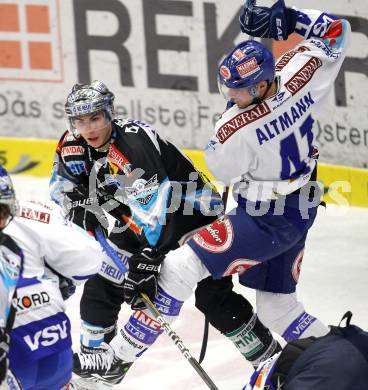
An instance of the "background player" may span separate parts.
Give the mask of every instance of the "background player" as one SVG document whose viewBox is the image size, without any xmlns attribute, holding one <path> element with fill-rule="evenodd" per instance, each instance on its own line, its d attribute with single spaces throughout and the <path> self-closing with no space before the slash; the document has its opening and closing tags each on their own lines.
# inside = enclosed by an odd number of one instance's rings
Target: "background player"
<svg viewBox="0 0 368 390">
<path fill-rule="evenodd" d="M 13 301 L 16 297 L 16 285 L 20 276 L 23 265 L 23 255 L 21 251 L 14 241 L 7 235 L 3 231 L 8 224 L 18 212 L 18 206 L 14 196 L 14 192 L 12 183 L 5 170 L 0 167 L 0 387 L 6 377 L 8 369 L 8 356 L 10 339 L 9 335 L 14 322 L 15 312 L 15 308 Z"/>
<path fill-rule="evenodd" d="M 316 154 L 314 148 L 314 116 L 329 92 L 345 57 L 350 28 L 348 22 L 319 11 L 286 8 L 283 1 L 279 1 L 271 8 L 254 6 L 251 2 L 246 3 L 244 13 L 241 17 L 242 29 L 251 35 L 282 39 L 295 31 L 306 39 L 276 62 L 267 48 L 255 41 L 247 41 L 238 45 L 226 56 L 219 69 L 220 87 L 232 104 L 216 125 L 215 132 L 205 151 L 208 166 L 215 176 L 226 184 L 235 183 L 234 195 L 238 205 L 232 212 L 201 230 L 184 246 L 168 253 L 162 267 L 159 284 L 167 294 L 180 300 L 186 300 L 197 282 L 210 274 L 216 278 L 238 272 L 240 283 L 257 290 L 257 314 L 263 323 L 289 341 L 310 336 L 324 336 L 329 329 L 305 310 L 295 293 L 307 233 L 315 218 L 320 199 L 320 193 L 316 184 Z M 118 336 L 111 342 L 111 348 L 106 354 L 127 361 L 135 359 L 128 341 Z M 141 290 L 138 282 L 126 285 L 124 290 L 126 302 L 134 302 Z M 147 272 L 140 271 L 142 280 L 147 279 Z"/>
<path fill-rule="evenodd" d="M 137 120 L 114 119 L 113 95 L 101 81 L 95 81 L 91 84 L 75 85 L 67 98 L 65 109 L 70 122 L 70 129 L 62 137 L 57 148 L 51 184 L 52 198 L 63 206 L 67 218 L 92 233 L 99 226 L 108 227 L 103 209 L 117 220 L 109 236 L 117 251 L 134 255 L 129 260 L 130 273 L 129 282 L 125 281 L 125 286 L 138 284 L 154 298 L 157 287 L 156 275 L 150 274 L 144 279 L 135 271 L 141 260 L 155 261 L 154 270 L 158 271 L 164 253 L 177 247 L 197 229 L 213 221 L 222 210 L 222 203 L 218 193 L 194 167 L 191 161 L 180 152 L 173 144 L 162 139 L 153 128 Z M 198 284 L 196 291 L 196 306 L 206 315 L 213 326 L 230 338 L 244 356 L 255 365 L 278 350 L 278 344 L 260 322 L 246 299 L 232 291 L 233 286 L 231 277 L 214 280 L 210 277 Z M 80 306 L 82 322 L 81 353 L 79 357 L 83 370 L 76 369 L 76 373 L 93 380 L 100 379 L 111 384 L 119 383 L 132 363 L 121 362 L 107 375 L 102 374 L 106 371 L 105 361 L 95 354 L 102 342 L 108 342 L 114 337 L 117 318 L 123 298 L 122 286 L 99 277 L 86 282 Z M 118 336 L 131 341 L 134 359 L 140 356 L 156 339 L 160 332 L 158 323 L 145 312 L 137 310 Z M 167 314 L 176 316 L 182 304 L 177 301 Z M 99 378 L 88 373 L 89 367 L 100 367 Z M 160 290 L 161 302 L 170 299 Z M 140 301 L 131 305 L 136 309 L 141 309 Z M 253 342 L 247 342 L 250 333 Z"/>
<path fill-rule="evenodd" d="M 318 390 L 332 389 L 337 390 L 359 390 L 365 388 L 368 380 L 367 360 L 368 356 L 368 333 L 356 326 L 350 324 L 352 313 L 348 311 L 344 316 L 347 320 L 347 327 L 333 326 L 327 335 L 319 338 L 313 337 L 294 341 L 287 344 L 283 351 L 266 361 L 256 370 L 243 390 L 307 390 L 311 389 Z"/>
<path fill-rule="evenodd" d="M 10 369 L 20 383 L 22 389 L 44 390 L 49 389 L 60 389 L 67 385 L 70 379 L 72 370 L 72 357 L 70 323 L 65 313 L 64 299 L 68 298 L 75 290 L 75 284 L 80 284 L 97 273 L 100 269 L 104 270 L 111 261 L 102 251 L 99 244 L 83 230 L 70 222 L 66 223 L 61 217 L 59 210 L 54 211 L 47 207 L 31 202 L 21 202 L 16 214 L 15 209 L 16 199 L 10 178 L 4 168 L 0 167 L 0 197 L 1 223 L 4 233 L 12 238 L 22 250 L 24 257 L 24 265 L 17 286 L 14 308 L 16 312 L 14 324 L 11 331 L 9 357 Z M 19 272 L 19 253 L 5 240 L 5 246 L 1 246 L 1 264 L 2 288 L 14 287 L 9 275 L 15 277 Z M 5 227 L 3 222 L 10 214 L 13 218 Z M 6 378 L 10 389 L 13 378 L 11 375 Z M 2 320 L 1 328 L 5 328 Z M 8 295 L 3 294 L 2 300 Z"/>
</svg>

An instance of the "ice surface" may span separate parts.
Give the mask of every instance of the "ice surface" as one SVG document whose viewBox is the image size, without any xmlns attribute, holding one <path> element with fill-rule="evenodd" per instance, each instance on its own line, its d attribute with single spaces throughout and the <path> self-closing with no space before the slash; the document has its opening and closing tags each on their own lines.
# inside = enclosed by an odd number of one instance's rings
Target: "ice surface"
<svg viewBox="0 0 368 390">
<path fill-rule="evenodd" d="M 299 299 L 303 301 L 308 311 L 328 324 L 337 324 L 344 313 L 349 309 L 354 313 L 352 322 L 368 330 L 368 291 L 367 287 L 368 273 L 368 209 L 341 207 L 328 205 L 326 209 L 320 207 L 317 218 L 310 232 L 307 242 L 298 291 Z M 144 354 L 131 368 L 123 382 L 113 389 L 138 390 L 205 390 L 207 387 L 172 342 L 163 334 L 151 349 Z M 252 370 L 250 365 L 245 361 L 232 344 L 215 330 L 211 329 L 206 357 L 203 366 L 220 390 L 240 390 L 244 385 Z M 204 319 L 202 315 L 194 307 L 192 298 L 183 307 L 181 317 L 173 326 L 193 355 L 198 358 L 202 339 Z M 26 176 L 13 176 L 18 198 L 48 202 L 48 180 Z M 67 312 L 71 319 L 74 345 L 77 351 L 79 342 L 79 300 L 82 288 L 78 288 L 77 292 L 67 303 Z M 244 294 L 254 304 L 254 291 L 238 285 L 234 279 L 236 291 Z M 124 324 L 130 313 L 125 304 L 120 315 L 120 324 Z"/>
</svg>

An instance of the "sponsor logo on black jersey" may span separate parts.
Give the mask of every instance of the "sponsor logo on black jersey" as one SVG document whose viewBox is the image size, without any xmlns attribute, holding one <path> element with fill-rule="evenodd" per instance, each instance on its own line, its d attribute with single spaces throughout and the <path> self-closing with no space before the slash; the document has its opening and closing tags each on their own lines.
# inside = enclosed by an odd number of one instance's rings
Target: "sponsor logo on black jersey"
<svg viewBox="0 0 368 390">
<path fill-rule="evenodd" d="M 149 203 L 153 196 L 157 193 L 159 186 L 157 177 L 157 173 L 148 180 L 142 179 L 143 178 L 138 179 L 133 183 L 132 187 L 126 187 L 125 190 L 128 197 L 137 201 L 141 204 L 146 205 Z"/>
</svg>

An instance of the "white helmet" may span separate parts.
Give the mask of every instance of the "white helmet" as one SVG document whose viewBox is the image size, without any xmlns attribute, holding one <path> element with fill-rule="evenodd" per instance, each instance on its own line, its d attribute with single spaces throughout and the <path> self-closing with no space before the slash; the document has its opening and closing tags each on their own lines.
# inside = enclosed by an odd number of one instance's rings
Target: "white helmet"
<svg viewBox="0 0 368 390">
<path fill-rule="evenodd" d="M 68 96 L 65 105 L 65 112 L 70 122 L 72 130 L 73 130 L 72 122 L 73 118 L 94 113 L 101 111 L 105 112 L 106 117 L 109 121 L 113 119 L 114 115 L 114 108 L 113 104 L 115 96 L 107 87 L 103 82 L 96 80 L 89 84 L 75 84 L 72 89 L 71 93 Z"/>
</svg>

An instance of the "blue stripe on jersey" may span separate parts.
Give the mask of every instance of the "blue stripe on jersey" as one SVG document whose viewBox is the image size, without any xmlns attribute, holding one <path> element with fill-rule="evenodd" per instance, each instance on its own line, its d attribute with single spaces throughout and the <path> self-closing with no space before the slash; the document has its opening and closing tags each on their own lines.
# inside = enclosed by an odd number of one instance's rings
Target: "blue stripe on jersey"
<svg viewBox="0 0 368 390">
<path fill-rule="evenodd" d="M 41 283 L 38 279 L 37 277 L 29 278 L 24 278 L 21 276 L 17 284 L 17 288 L 21 288 Z"/>
<path fill-rule="evenodd" d="M 82 276 L 74 275 L 72 277 L 73 279 L 78 280 L 82 280 L 82 281 L 90 278 L 96 275 L 97 274 L 91 274 L 89 275 Z"/>
</svg>

